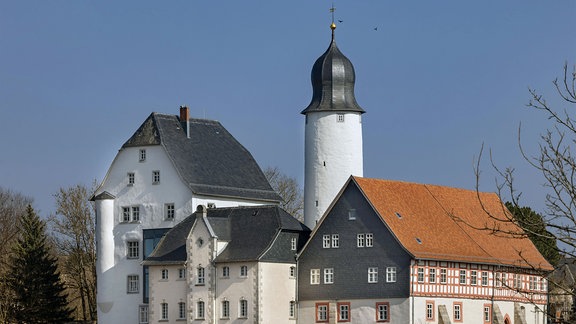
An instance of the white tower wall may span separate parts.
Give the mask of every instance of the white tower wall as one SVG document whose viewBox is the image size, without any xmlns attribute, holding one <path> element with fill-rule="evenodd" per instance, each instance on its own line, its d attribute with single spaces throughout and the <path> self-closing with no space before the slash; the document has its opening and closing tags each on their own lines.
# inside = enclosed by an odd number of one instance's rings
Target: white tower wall
<svg viewBox="0 0 576 324">
<path fill-rule="evenodd" d="M 361 114 L 354 112 L 339 113 L 319 111 L 307 114 L 305 130 L 305 184 L 304 197 L 305 223 L 309 228 L 313 229 L 320 218 L 329 206 L 346 181 L 351 175 L 363 177 L 363 159 Z M 343 121 L 338 121 L 343 117 Z"/>
</svg>

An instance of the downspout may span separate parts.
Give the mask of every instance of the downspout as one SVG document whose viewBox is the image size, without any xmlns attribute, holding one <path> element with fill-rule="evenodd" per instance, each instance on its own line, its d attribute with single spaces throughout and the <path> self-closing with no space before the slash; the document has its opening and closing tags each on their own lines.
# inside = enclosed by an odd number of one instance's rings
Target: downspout
<svg viewBox="0 0 576 324">
<path fill-rule="evenodd" d="M 412 300 L 411 305 L 411 312 L 412 312 L 411 316 L 412 320 L 412 324 L 414 324 L 415 309 L 414 302 L 415 304 L 414 291 L 414 282 L 413 273 L 414 267 L 417 263 L 416 260 L 413 259 L 413 263 L 411 271 L 411 282 L 412 280 L 411 287 L 411 296 Z M 391 314 L 391 310 L 390 308 L 390 312 Z"/>
<path fill-rule="evenodd" d="M 260 281 L 259 264 L 260 266 L 259 260 L 256 263 L 256 296 L 257 308 L 257 312 L 255 312 L 255 316 L 256 316 L 255 320 L 256 323 L 260 323 L 261 318 L 260 314 L 261 310 L 261 305 L 259 295 L 259 287 Z"/>
</svg>

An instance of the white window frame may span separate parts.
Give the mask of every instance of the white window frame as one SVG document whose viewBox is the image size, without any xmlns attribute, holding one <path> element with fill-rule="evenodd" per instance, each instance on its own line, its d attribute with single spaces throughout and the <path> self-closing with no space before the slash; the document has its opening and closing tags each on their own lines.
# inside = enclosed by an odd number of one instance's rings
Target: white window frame
<svg viewBox="0 0 576 324">
<path fill-rule="evenodd" d="M 133 186 L 135 183 L 135 173 L 133 172 L 128 172 L 127 174 L 128 180 L 128 184 L 129 186 Z"/>
<path fill-rule="evenodd" d="M 334 268 L 325 268 L 324 271 L 324 284 L 333 284 L 334 282 Z"/>
<path fill-rule="evenodd" d="M 387 303 L 377 303 L 377 310 L 376 308 L 377 314 L 377 321 L 380 322 L 388 322 L 390 319 L 389 307 L 389 303 L 385 302 Z"/>
<path fill-rule="evenodd" d="M 348 220 L 356 220 L 357 216 L 357 212 L 356 209 L 349 209 L 348 212 Z"/>
<path fill-rule="evenodd" d="M 166 203 L 164 207 L 164 210 L 165 220 L 172 221 L 175 219 L 175 204 L 173 203 Z"/>
<path fill-rule="evenodd" d="M 338 113 L 337 116 L 337 122 L 344 122 L 344 118 L 345 118 L 344 114 L 340 113 Z"/>
<path fill-rule="evenodd" d="M 169 274 L 168 269 L 164 269 L 166 268 L 162 269 L 161 270 L 161 280 L 166 281 L 169 279 Z"/>
<path fill-rule="evenodd" d="M 205 305 L 204 301 L 200 301 L 202 300 L 196 302 L 196 319 L 200 320 L 205 318 Z"/>
<path fill-rule="evenodd" d="M 146 149 L 140 149 L 139 152 L 139 162 L 143 162 L 146 161 Z"/>
<path fill-rule="evenodd" d="M 292 251 L 296 251 L 297 249 L 297 239 L 298 238 L 295 237 L 291 238 L 291 249 Z"/>
<path fill-rule="evenodd" d="M 149 311 L 148 305 L 140 305 L 139 308 L 139 324 L 148 324 L 149 322 Z"/>
<path fill-rule="evenodd" d="M 334 248 L 339 248 L 339 235 L 337 234 L 332 234 L 331 239 L 331 247 Z"/>
<path fill-rule="evenodd" d="M 461 269 L 459 272 L 459 284 L 461 285 L 465 285 L 467 280 L 467 271 Z"/>
<path fill-rule="evenodd" d="M 169 319 L 168 316 L 169 315 L 168 310 L 168 303 L 164 302 L 163 301 L 160 305 L 161 310 L 160 311 L 160 320 L 167 320 Z"/>
<path fill-rule="evenodd" d="M 386 270 L 386 282 L 389 283 L 396 282 L 397 280 L 397 268 L 395 267 L 387 267 Z"/>
<path fill-rule="evenodd" d="M 417 270 L 417 282 L 422 283 L 424 283 L 425 277 L 425 269 L 422 267 L 418 267 Z"/>
<path fill-rule="evenodd" d="M 246 265 L 242 265 L 240 268 L 240 277 L 245 278 L 248 276 L 248 267 Z"/>
<path fill-rule="evenodd" d="M 484 286 L 488 286 L 489 276 L 487 271 L 482 271 L 481 274 L 481 285 Z"/>
<path fill-rule="evenodd" d="M 198 267 L 197 270 L 197 276 L 196 285 L 205 285 L 205 268 L 203 267 Z"/>
<path fill-rule="evenodd" d="M 160 183 L 160 170 L 153 170 L 152 173 L 152 184 L 154 184 L 155 185 Z"/>
<path fill-rule="evenodd" d="M 222 269 L 222 277 L 225 278 L 229 278 L 230 274 L 230 268 L 227 266 L 223 266 Z"/>
<path fill-rule="evenodd" d="M 126 241 L 126 255 L 127 259 L 139 259 L 140 257 L 140 242 L 135 240 L 128 240 L 130 241 Z"/>
<path fill-rule="evenodd" d="M 328 320 L 328 309 L 329 305 L 327 304 L 322 303 L 322 304 L 316 306 L 316 313 L 317 321 L 320 322 L 327 322 Z"/>
<path fill-rule="evenodd" d="M 133 274 L 131 274 L 127 276 L 127 293 L 130 294 L 139 293 L 139 275 Z"/>
<path fill-rule="evenodd" d="M 182 280 L 185 279 L 186 279 L 186 268 L 184 267 L 178 269 L 178 279 Z"/>
<path fill-rule="evenodd" d="M 313 285 L 319 285 L 320 283 L 320 269 L 311 269 L 310 272 L 310 284 Z"/>
<path fill-rule="evenodd" d="M 295 266 L 291 266 L 289 272 L 290 279 L 291 278 L 295 278 L 296 276 L 296 268 Z"/>
<path fill-rule="evenodd" d="M 361 234 L 357 234 L 357 247 L 361 247 L 359 248 L 365 247 L 365 236 L 362 232 Z"/>
<path fill-rule="evenodd" d="M 122 209 L 122 217 L 121 222 L 125 223 L 130 222 L 131 218 L 131 208 L 127 206 L 124 206 L 120 209 Z"/>
<path fill-rule="evenodd" d="M 377 283 L 378 281 L 378 268 L 376 267 L 369 267 L 368 270 L 368 283 Z"/>
<path fill-rule="evenodd" d="M 368 247 L 373 247 L 373 233 L 366 233 L 365 236 L 365 246 Z"/>
<path fill-rule="evenodd" d="M 454 304 L 453 314 L 454 318 L 454 321 L 461 321 L 462 319 L 462 304 Z"/>
<path fill-rule="evenodd" d="M 139 222 L 140 220 L 140 207 L 138 206 L 132 206 L 131 209 L 131 222 Z"/>
<path fill-rule="evenodd" d="M 179 302 L 178 305 L 178 319 L 181 320 L 186 319 L 186 303 L 184 302 Z"/>
<path fill-rule="evenodd" d="M 293 300 L 289 302 L 289 318 L 291 319 L 295 319 L 296 317 L 296 304 Z"/>
<path fill-rule="evenodd" d="M 440 271 L 440 283 L 443 284 L 447 284 L 447 269 L 445 268 L 441 268 Z"/>
<path fill-rule="evenodd" d="M 228 300 L 223 300 L 221 303 L 221 318 L 224 319 L 229 319 L 230 317 L 230 304 Z"/>
<path fill-rule="evenodd" d="M 323 235 L 323 248 L 330 248 L 331 238 L 329 234 L 325 234 L 327 235 Z"/>
<path fill-rule="evenodd" d="M 435 284 L 436 282 L 436 269 L 434 268 L 430 268 L 429 271 L 429 283 L 431 283 Z"/>
<path fill-rule="evenodd" d="M 337 304 L 338 308 L 338 322 L 346 322 L 350 321 L 350 303 L 339 303 Z"/>
<path fill-rule="evenodd" d="M 239 302 L 239 308 L 238 317 L 241 318 L 247 318 L 248 316 L 248 301 L 245 299 L 241 299 Z"/>
<path fill-rule="evenodd" d="M 477 285 L 477 271 L 475 270 L 471 270 L 470 273 L 470 285 Z"/>
</svg>

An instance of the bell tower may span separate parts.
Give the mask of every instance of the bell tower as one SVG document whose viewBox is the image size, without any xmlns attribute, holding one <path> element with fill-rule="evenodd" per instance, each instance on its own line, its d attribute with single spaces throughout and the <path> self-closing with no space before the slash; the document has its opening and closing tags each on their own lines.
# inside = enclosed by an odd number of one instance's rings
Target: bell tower
<svg viewBox="0 0 576 324">
<path fill-rule="evenodd" d="M 305 173 L 304 196 L 304 222 L 309 228 L 313 229 L 336 195 L 351 175 L 363 177 L 362 123 L 362 114 L 366 112 L 360 107 L 356 101 L 354 93 L 355 75 L 354 68 L 351 62 L 338 48 L 335 41 L 335 32 L 336 26 L 333 21 L 331 25 L 332 35 L 331 42 L 327 50 L 314 63 L 311 74 L 313 94 L 310 104 L 301 113 L 305 115 Z"/>
</svg>

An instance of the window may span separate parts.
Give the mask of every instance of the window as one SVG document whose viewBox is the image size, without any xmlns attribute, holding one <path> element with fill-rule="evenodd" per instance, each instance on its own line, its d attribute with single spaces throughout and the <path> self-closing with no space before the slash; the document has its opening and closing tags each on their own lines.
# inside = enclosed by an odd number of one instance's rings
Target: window
<svg viewBox="0 0 576 324">
<path fill-rule="evenodd" d="M 129 222 L 130 220 L 130 207 L 122 207 L 122 222 Z"/>
<path fill-rule="evenodd" d="M 482 286 L 487 286 L 488 284 L 488 272 L 486 271 L 482 271 L 481 274 L 481 282 Z"/>
<path fill-rule="evenodd" d="M 472 285 L 476 285 L 477 283 L 477 272 L 476 270 L 472 270 L 471 272 L 470 283 Z"/>
<path fill-rule="evenodd" d="M 175 207 L 174 203 L 169 203 L 165 204 L 165 219 L 168 220 L 174 220 L 175 214 Z"/>
<path fill-rule="evenodd" d="M 323 248 L 330 248 L 330 235 L 323 235 Z"/>
<path fill-rule="evenodd" d="M 229 302 L 230 301 L 224 300 L 221 305 L 221 318 L 222 318 L 226 319 L 230 317 L 230 307 Z"/>
<path fill-rule="evenodd" d="M 342 303 L 337 303 L 338 317 L 338 322 L 349 322 L 350 320 L 350 303 L 348 302 Z"/>
<path fill-rule="evenodd" d="M 162 269 L 161 272 L 161 280 L 168 280 L 168 270 L 166 269 Z"/>
<path fill-rule="evenodd" d="M 137 275 L 128 275 L 127 278 L 127 293 L 138 293 L 139 291 L 139 276 Z"/>
<path fill-rule="evenodd" d="M 356 209 L 349 209 L 348 214 L 348 219 L 351 220 L 356 220 L 357 214 Z"/>
<path fill-rule="evenodd" d="M 365 245 L 365 238 L 364 234 L 357 234 L 357 247 L 364 247 Z"/>
<path fill-rule="evenodd" d="M 447 282 L 447 269 L 445 268 L 441 268 L 440 271 L 440 283 L 442 284 L 446 284 Z"/>
<path fill-rule="evenodd" d="M 149 322 L 148 319 L 148 306 L 146 305 L 143 305 L 139 306 L 139 324 L 146 324 Z"/>
<path fill-rule="evenodd" d="M 366 234 L 365 235 L 365 246 L 368 247 L 373 247 L 373 235 L 372 233 L 368 233 Z"/>
<path fill-rule="evenodd" d="M 294 319 L 296 316 L 296 305 L 295 301 L 290 301 L 289 306 L 289 318 Z"/>
<path fill-rule="evenodd" d="M 298 238 L 295 237 L 291 238 L 291 249 L 292 251 L 296 251 L 297 249 L 297 239 Z"/>
<path fill-rule="evenodd" d="M 386 282 L 396 282 L 397 278 L 396 267 L 387 267 L 386 270 Z"/>
<path fill-rule="evenodd" d="M 502 283 L 504 286 L 508 285 L 508 280 L 507 273 L 502 273 Z"/>
<path fill-rule="evenodd" d="M 160 320 L 168 320 L 168 304 L 164 302 L 161 304 Z"/>
<path fill-rule="evenodd" d="M 369 267 L 368 270 L 368 283 L 377 283 L 378 281 L 378 268 L 376 267 Z"/>
<path fill-rule="evenodd" d="M 513 275 L 514 287 L 516 289 L 521 289 L 522 287 L 522 276 L 519 274 L 515 274 Z"/>
<path fill-rule="evenodd" d="M 417 280 L 419 283 L 423 283 L 424 281 L 424 268 L 419 267 L 418 269 L 417 267 Z"/>
<path fill-rule="evenodd" d="M 152 172 L 152 184 L 159 184 L 160 182 L 160 171 L 158 170 L 156 170 Z"/>
<path fill-rule="evenodd" d="M 222 277 L 227 278 L 229 277 L 230 270 L 228 266 L 224 266 L 222 269 Z"/>
<path fill-rule="evenodd" d="M 197 278 L 196 285 L 204 285 L 205 283 L 205 269 L 202 267 L 198 267 L 197 270 Z"/>
<path fill-rule="evenodd" d="M 131 172 L 130 172 L 127 174 L 128 178 L 128 185 L 130 186 L 134 185 L 135 181 L 135 173 Z"/>
<path fill-rule="evenodd" d="M 332 268 L 327 268 L 325 269 L 324 270 L 324 284 L 330 284 L 334 283 L 334 269 Z"/>
<path fill-rule="evenodd" d="M 138 206 L 133 206 L 132 209 L 132 222 L 138 222 L 140 219 L 140 210 Z"/>
<path fill-rule="evenodd" d="M 339 246 L 339 235 L 337 234 L 332 234 L 332 248 L 338 248 Z"/>
<path fill-rule="evenodd" d="M 239 318 L 247 318 L 248 316 L 248 304 L 247 300 L 243 299 L 241 301 L 240 299 L 239 310 Z"/>
<path fill-rule="evenodd" d="M 292 266 L 290 268 L 290 273 L 289 271 L 290 277 L 291 278 L 295 278 L 296 276 L 296 267 Z"/>
<path fill-rule="evenodd" d="M 435 319 L 434 306 L 434 302 L 432 301 L 426 301 L 426 320 L 429 321 L 434 321 Z"/>
<path fill-rule="evenodd" d="M 132 259 L 138 259 L 139 257 L 139 242 L 137 241 L 128 241 L 127 244 L 127 258 Z"/>
<path fill-rule="evenodd" d="M 178 305 L 178 312 L 179 316 L 178 319 L 186 319 L 186 303 L 184 302 L 179 302 Z"/>
<path fill-rule="evenodd" d="M 453 317 L 455 322 L 462 322 L 462 303 L 460 302 L 455 302 L 453 306 Z"/>
<path fill-rule="evenodd" d="M 212 202 L 208 202 L 210 203 L 207 203 L 207 208 L 209 209 L 216 208 L 216 204 Z"/>
<path fill-rule="evenodd" d="M 496 287 L 500 287 L 502 285 L 501 278 L 501 273 L 496 271 L 495 276 L 494 282 Z"/>
<path fill-rule="evenodd" d="M 185 279 L 186 277 L 186 268 L 180 268 L 178 271 L 178 279 Z"/>
<path fill-rule="evenodd" d="M 328 322 L 328 304 L 326 303 L 316 303 L 316 322 Z"/>
<path fill-rule="evenodd" d="M 466 270 L 460 270 L 459 281 L 460 284 L 465 285 L 466 283 Z"/>
<path fill-rule="evenodd" d="M 316 285 L 320 283 L 320 269 L 311 269 L 310 272 L 310 284 L 312 285 Z"/>
<path fill-rule="evenodd" d="M 344 122 L 344 114 L 337 114 L 337 122 Z"/>
<path fill-rule="evenodd" d="M 248 273 L 248 269 L 247 266 L 243 265 L 245 266 L 241 266 L 240 271 L 240 277 L 247 277 Z"/>
<path fill-rule="evenodd" d="M 196 319 L 204 319 L 205 315 L 205 305 L 203 301 L 198 301 L 196 304 Z"/>
<path fill-rule="evenodd" d="M 430 269 L 429 270 L 429 283 L 436 283 L 436 269 L 432 268 Z"/>
<path fill-rule="evenodd" d="M 387 302 L 379 302 L 381 303 L 376 303 L 376 318 L 377 322 L 388 322 L 390 321 L 389 312 L 389 303 Z"/>
<path fill-rule="evenodd" d="M 491 321 L 491 305 L 487 304 L 485 304 L 484 307 L 483 315 L 483 319 L 485 323 L 490 323 Z"/>
<path fill-rule="evenodd" d="M 139 152 L 139 162 L 144 162 L 146 159 L 146 150 L 144 149 L 140 149 Z"/>
</svg>

